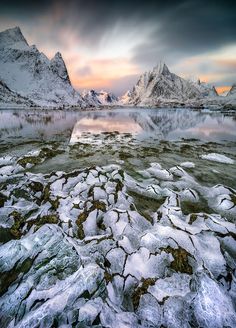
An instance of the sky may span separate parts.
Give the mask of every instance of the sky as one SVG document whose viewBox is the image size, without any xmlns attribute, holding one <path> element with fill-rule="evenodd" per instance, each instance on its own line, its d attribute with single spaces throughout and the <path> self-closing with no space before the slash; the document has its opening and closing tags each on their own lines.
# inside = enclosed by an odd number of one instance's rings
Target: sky
<svg viewBox="0 0 236 328">
<path fill-rule="evenodd" d="M 140 74 L 151 69 L 161 61 L 166 63 L 171 71 L 185 78 L 198 79 L 216 85 L 219 92 L 227 90 L 236 80 L 236 1 L 213 1 L 209 0 L 187 1 L 164 0 L 122 1 L 102 0 L 30 1 L 0 0 L 0 31 L 19 25 L 29 45 L 36 44 L 38 49 L 43 52 L 51 59 L 57 51 L 61 52 L 66 64 L 73 86 L 80 91 L 84 89 L 107 90 L 119 95 L 132 88 Z"/>
</svg>

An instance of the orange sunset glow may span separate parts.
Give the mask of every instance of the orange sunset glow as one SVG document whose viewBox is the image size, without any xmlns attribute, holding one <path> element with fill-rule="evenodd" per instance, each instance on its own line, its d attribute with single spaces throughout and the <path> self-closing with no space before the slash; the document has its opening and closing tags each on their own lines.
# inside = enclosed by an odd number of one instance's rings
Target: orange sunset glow
<svg viewBox="0 0 236 328">
<path fill-rule="evenodd" d="M 81 76 L 79 72 L 84 68 L 80 66 L 80 61 L 74 62 L 70 62 L 68 59 L 68 70 L 70 75 L 71 81 L 75 88 L 80 89 L 91 89 L 92 87 L 96 89 L 112 88 L 112 83 L 117 79 L 119 79 L 125 76 L 128 76 L 136 74 L 139 72 L 137 65 L 132 64 L 128 59 L 124 58 L 118 58 L 116 59 L 100 59 L 88 60 L 85 65 L 85 67 L 90 67 L 90 69 Z"/>
<path fill-rule="evenodd" d="M 220 94 L 227 92 L 231 89 L 231 86 L 218 86 L 220 87 L 216 87 L 216 89 L 219 95 Z"/>
<path fill-rule="evenodd" d="M 236 71 L 236 46 L 235 39 L 224 29 L 226 24 L 220 26 L 212 22 L 205 22 L 200 24 L 200 32 L 198 21 L 194 16 L 190 23 L 184 14 L 192 5 L 197 18 L 198 11 L 201 19 L 201 12 L 200 7 L 189 3 L 174 5 L 165 12 L 165 4 L 158 2 L 152 2 L 150 6 L 146 6 L 138 1 L 134 6 L 125 2 L 114 3 L 112 7 L 105 1 L 88 3 L 82 0 L 76 1 L 70 0 L 66 3 L 59 1 L 49 1 L 35 7 L 34 16 L 29 9 L 28 16 L 21 12 L 14 14 L 8 6 L 4 7 L 0 15 L 0 29 L 10 28 L 14 26 L 20 26 L 29 44 L 36 44 L 39 49 L 51 59 L 58 50 L 62 55 L 67 67 L 72 84 L 79 91 L 86 89 L 106 90 L 114 92 L 118 97 L 133 87 L 140 74 L 151 69 L 160 61 L 166 62 L 171 71 L 184 78 L 204 81 L 216 87 L 219 93 L 226 92 L 235 81 Z M 34 7 L 33 3 L 29 2 L 25 9 Z M 181 6 L 186 6 L 183 11 Z M 197 39 L 192 35 L 198 35 Z M 219 14 L 223 12 L 222 7 Z M 162 10 L 166 15 L 162 15 Z"/>
</svg>

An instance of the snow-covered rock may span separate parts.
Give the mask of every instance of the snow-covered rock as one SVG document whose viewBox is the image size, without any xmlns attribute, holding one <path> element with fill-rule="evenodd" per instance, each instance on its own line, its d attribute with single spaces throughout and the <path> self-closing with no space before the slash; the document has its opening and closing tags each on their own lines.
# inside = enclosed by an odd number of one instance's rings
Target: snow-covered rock
<svg viewBox="0 0 236 328">
<path fill-rule="evenodd" d="M 6 30 L 0 33 L 0 74 L 1 88 L 7 90 L 7 92 L 0 92 L 0 104 L 18 104 L 27 106 L 31 103 L 41 107 L 83 106 L 84 102 L 78 92 L 72 87 L 66 67 L 62 57 L 58 51 L 50 61 L 44 54 L 39 51 L 35 45 L 29 46 L 21 32 L 19 27 Z"/>
<path fill-rule="evenodd" d="M 236 326 L 235 304 L 236 299 L 235 268 L 236 243 L 235 238 L 236 190 L 220 184 L 214 186 L 204 185 L 182 166 L 189 168 L 193 163 L 187 162 L 171 167 L 153 161 L 134 177 L 118 165 L 93 166 L 66 172 L 62 170 L 44 174 L 30 169 L 28 163 L 36 167 L 52 157 L 56 162 L 58 151 L 68 151 L 68 144 L 56 150 L 54 146 L 35 148 L 21 155 L 0 157 L 0 266 L 0 327 L 54 327 L 56 322 L 61 327 L 104 327 L 117 328 L 186 327 L 219 328 Z M 142 200 L 151 205 L 149 212 L 143 213 Z M 108 140 L 103 142 L 100 149 L 112 144 Z M 79 156 L 83 156 L 81 143 Z M 186 213 L 186 203 L 189 209 Z"/>
<path fill-rule="evenodd" d="M 90 90 L 88 91 L 84 90 L 82 94 L 83 99 L 84 99 L 87 104 L 93 107 L 95 107 L 103 105 L 112 105 L 117 104 L 118 100 L 118 98 L 113 94 L 102 90 L 99 92 L 98 92 L 94 90 Z"/>
<path fill-rule="evenodd" d="M 230 164 L 234 164 L 234 160 L 222 154 L 212 153 L 208 153 L 210 154 L 204 154 L 200 156 L 203 159 L 210 160 L 208 161 L 213 161 L 221 163 Z"/>
</svg>

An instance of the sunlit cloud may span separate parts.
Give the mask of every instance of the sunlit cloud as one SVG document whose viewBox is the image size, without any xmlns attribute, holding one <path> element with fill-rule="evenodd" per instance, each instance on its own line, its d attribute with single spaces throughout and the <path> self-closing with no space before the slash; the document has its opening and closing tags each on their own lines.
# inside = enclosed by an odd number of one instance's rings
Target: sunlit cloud
<svg viewBox="0 0 236 328">
<path fill-rule="evenodd" d="M 71 75 L 71 79 L 73 83 L 77 88 L 82 89 L 96 88 L 101 89 L 107 88 L 112 89 L 113 81 L 124 77 L 136 74 L 139 68 L 131 62 L 125 58 L 120 58 L 118 59 L 95 59 L 88 61 L 88 65 L 86 66 L 90 68 L 90 74 L 86 76 L 81 77 L 81 75 L 72 73 Z M 80 69 L 78 65 L 77 72 Z M 76 72 L 76 70 L 74 69 L 71 71 Z"/>
<path fill-rule="evenodd" d="M 174 67 L 177 73 L 181 75 L 186 78 L 194 79 L 198 79 L 198 78 L 202 81 L 216 85 L 220 93 L 229 90 L 236 77 L 236 44 L 232 44 L 225 47 L 222 47 L 217 50 L 213 52 L 209 52 L 196 56 L 189 57 L 179 61 Z"/>
<path fill-rule="evenodd" d="M 216 89 L 219 95 L 220 94 L 224 94 L 228 92 L 231 88 L 231 86 L 218 86 L 220 87 L 216 87 Z"/>
<path fill-rule="evenodd" d="M 224 6 L 215 6 L 213 2 L 204 2 L 204 13 L 208 13 L 208 19 L 200 21 L 202 17 L 202 6 L 198 6 L 192 2 L 180 1 L 174 1 L 171 6 L 164 2 L 152 2 L 148 5 L 140 1 L 134 3 L 125 1 L 111 3 L 104 0 L 94 2 L 93 6 L 85 0 L 69 1 L 49 1 L 36 5 L 32 1 L 21 11 L 15 3 L 0 13 L 0 30 L 19 25 L 29 44 L 36 44 L 39 50 L 47 55 L 50 60 L 57 51 L 61 52 L 66 64 L 73 85 L 77 90 L 88 89 L 102 89 L 107 88 L 117 93 L 123 92 L 126 87 L 131 89 L 136 77 L 144 71 L 149 70 L 161 60 L 167 62 L 171 71 L 183 77 L 198 79 L 214 84 L 221 90 L 228 88 L 235 82 L 236 70 L 236 63 L 235 22 L 229 9 Z M 210 13 L 214 10 L 215 16 L 220 14 L 222 25 L 217 25 Z M 195 16 L 190 18 L 187 13 L 192 12 L 194 7 Z"/>
</svg>

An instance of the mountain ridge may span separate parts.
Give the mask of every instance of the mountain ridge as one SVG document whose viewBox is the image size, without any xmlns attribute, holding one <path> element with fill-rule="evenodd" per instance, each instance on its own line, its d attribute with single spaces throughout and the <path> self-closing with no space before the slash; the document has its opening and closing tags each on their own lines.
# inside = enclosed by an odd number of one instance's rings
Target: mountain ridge
<svg viewBox="0 0 236 328">
<path fill-rule="evenodd" d="M 82 96 L 86 103 L 90 106 L 95 107 L 109 105 L 114 105 L 118 103 L 118 99 L 113 93 L 102 90 L 98 92 L 92 89 L 93 90 L 85 90 L 82 92 Z"/>
<path fill-rule="evenodd" d="M 66 66 L 61 54 L 58 51 L 50 61 L 46 55 L 39 51 L 35 45 L 29 46 L 19 27 L 17 27 L 0 32 L 0 81 L 10 89 L 14 93 L 27 100 L 25 104 L 27 107 L 29 102 L 39 107 L 69 107 L 73 106 L 84 107 L 85 103 L 79 93 L 72 87 Z M 0 103 L 8 105 L 7 99 L 0 98 Z"/>
<path fill-rule="evenodd" d="M 217 97 L 218 95 L 216 89 L 204 83 L 199 82 L 194 82 L 186 80 L 171 72 L 165 63 L 161 63 L 156 66 L 150 71 L 143 74 L 139 77 L 138 81 L 131 92 L 129 97 L 128 102 L 135 105 L 155 105 L 161 102 L 168 100 L 170 101 L 185 102 L 190 99 L 200 99 L 206 97 Z"/>
<path fill-rule="evenodd" d="M 194 82 L 183 78 L 170 71 L 168 67 L 165 63 L 160 63 L 151 70 L 142 74 L 133 88 L 118 99 L 114 94 L 102 90 L 99 92 L 92 90 L 83 92 L 83 96 L 77 91 L 72 86 L 66 65 L 60 52 L 57 52 L 51 60 L 34 45 L 29 45 L 19 27 L 16 27 L 0 32 L 0 107 L 19 106 L 28 107 L 28 106 L 52 108 L 77 107 L 82 108 L 86 106 L 91 107 L 120 105 L 156 107 L 173 107 L 208 108 L 221 108 L 232 109 L 236 108 L 236 85 L 235 83 L 225 97 L 219 96 L 214 86 L 212 86 L 199 80 Z"/>
</svg>

